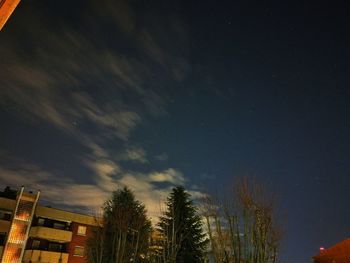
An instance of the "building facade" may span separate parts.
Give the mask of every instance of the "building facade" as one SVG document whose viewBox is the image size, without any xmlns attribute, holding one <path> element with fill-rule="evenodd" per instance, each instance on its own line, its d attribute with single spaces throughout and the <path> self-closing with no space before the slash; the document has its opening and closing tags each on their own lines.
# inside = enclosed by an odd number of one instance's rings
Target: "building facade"
<svg viewBox="0 0 350 263">
<path fill-rule="evenodd" d="M 314 263 L 349 263 L 350 261 L 350 238 L 348 238 L 340 242 L 329 248 L 321 248 L 319 254 L 313 257 L 313 259 Z"/>
<path fill-rule="evenodd" d="M 18 263 L 22 262 L 27 263 L 41 262 L 50 263 L 81 263 L 86 262 L 85 254 L 86 246 L 86 242 L 96 223 L 95 217 L 91 216 L 39 205 L 38 202 L 40 196 L 39 192 L 35 194 L 25 192 L 23 187 L 17 194 L 10 191 L 6 194 L 0 197 L 0 250 L 1 262 L 6 263 Z"/>
</svg>

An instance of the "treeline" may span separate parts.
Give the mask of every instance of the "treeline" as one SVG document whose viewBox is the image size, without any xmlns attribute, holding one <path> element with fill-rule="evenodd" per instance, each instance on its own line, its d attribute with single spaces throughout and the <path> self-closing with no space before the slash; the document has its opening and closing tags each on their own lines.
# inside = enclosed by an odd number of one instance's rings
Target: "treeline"
<svg viewBox="0 0 350 263">
<path fill-rule="evenodd" d="M 274 215 L 274 199 L 263 187 L 252 180 L 242 179 L 237 182 L 234 187 L 224 194 L 213 196 L 207 195 L 194 204 L 189 193 L 181 186 L 173 188 L 165 203 L 166 210 L 161 214 L 156 225 L 152 226 L 144 204 L 137 200 L 131 190 L 126 187 L 113 191 L 111 198 L 104 203 L 102 215 L 96 218 L 97 227 L 95 227 L 87 245 L 87 259 L 89 263 L 124 263 L 128 262 L 181 263 L 213 262 L 238 263 L 276 263 L 277 259 L 281 233 L 276 225 Z"/>
</svg>

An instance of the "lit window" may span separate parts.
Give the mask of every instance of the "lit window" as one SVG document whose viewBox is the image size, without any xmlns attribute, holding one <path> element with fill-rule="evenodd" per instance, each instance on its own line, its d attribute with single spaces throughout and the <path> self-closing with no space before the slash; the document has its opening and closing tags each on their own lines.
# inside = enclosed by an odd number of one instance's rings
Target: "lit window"
<svg viewBox="0 0 350 263">
<path fill-rule="evenodd" d="M 78 226 L 77 234 L 80 235 L 86 235 L 86 227 L 84 226 Z"/>
<path fill-rule="evenodd" d="M 79 246 L 75 246 L 74 251 L 74 256 L 78 256 L 83 257 L 84 255 L 84 247 Z"/>
</svg>

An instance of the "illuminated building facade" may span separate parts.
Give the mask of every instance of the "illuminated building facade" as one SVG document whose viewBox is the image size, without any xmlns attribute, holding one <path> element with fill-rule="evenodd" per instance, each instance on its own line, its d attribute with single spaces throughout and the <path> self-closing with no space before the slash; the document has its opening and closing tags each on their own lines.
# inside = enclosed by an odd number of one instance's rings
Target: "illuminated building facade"
<svg viewBox="0 0 350 263">
<path fill-rule="evenodd" d="M 21 0 L 0 0 L 0 30 L 1 30 L 13 12 L 17 6 L 20 1 Z"/>
<path fill-rule="evenodd" d="M 6 263 L 34 262 L 57 263 L 81 263 L 86 262 L 85 253 L 85 248 L 87 239 L 91 233 L 96 221 L 94 217 L 39 205 L 38 204 L 40 193 L 25 193 L 23 187 L 17 194 L 8 189 L 1 193 L 0 198 L 0 250 L 1 262 Z"/>
<path fill-rule="evenodd" d="M 314 263 L 349 263 L 350 261 L 350 238 L 347 238 L 341 242 L 327 249 L 323 248 L 320 249 L 320 253 L 316 256 L 313 257 Z"/>
</svg>

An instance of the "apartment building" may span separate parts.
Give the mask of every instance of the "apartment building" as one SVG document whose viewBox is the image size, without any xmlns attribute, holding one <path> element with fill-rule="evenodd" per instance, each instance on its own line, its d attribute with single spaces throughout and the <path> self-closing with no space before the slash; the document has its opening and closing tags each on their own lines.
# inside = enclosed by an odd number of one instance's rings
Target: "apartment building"
<svg viewBox="0 0 350 263">
<path fill-rule="evenodd" d="M 8 188 L 0 194 L 0 248 L 1 262 L 6 263 L 18 263 L 22 262 L 27 263 L 41 262 L 50 263 L 81 263 L 86 262 L 85 253 L 87 239 L 91 233 L 93 228 L 96 224 L 95 218 L 91 216 L 58 209 L 50 207 L 43 206 L 38 203 L 40 196 L 40 192 L 37 193 L 25 192 L 23 186 L 20 191 L 14 192 Z"/>
</svg>

